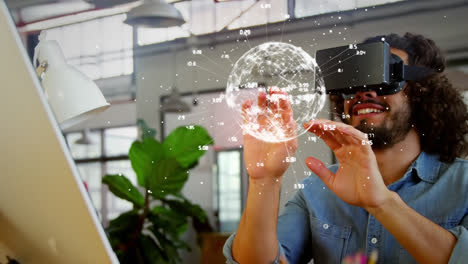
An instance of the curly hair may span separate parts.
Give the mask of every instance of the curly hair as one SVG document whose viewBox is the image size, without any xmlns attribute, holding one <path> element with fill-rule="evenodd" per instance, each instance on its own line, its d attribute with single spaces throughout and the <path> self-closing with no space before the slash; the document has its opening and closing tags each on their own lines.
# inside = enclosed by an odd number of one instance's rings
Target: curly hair
<svg viewBox="0 0 468 264">
<path fill-rule="evenodd" d="M 467 153 L 468 145 L 465 136 L 468 132 L 468 114 L 466 106 L 461 95 L 452 85 L 443 72 L 446 66 L 445 59 L 440 49 L 435 45 L 434 41 L 421 35 L 406 33 L 403 37 L 396 34 L 392 34 L 365 39 L 364 43 L 372 42 L 384 38 L 388 42 L 391 47 L 403 50 L 408 54 L 408 64 L 422 66 L 433 69 L 435 72 L 424 79 L 420 81 L 408 81 L 406 87 L 402 90 L 408 97 L 408 101 L 411 111 L 411 121 L 419 135 L 422 150 L 429 153 L 438 154 L 441 161 L 450 163 L 454 161 L 456 157 L 464 157 Z M 338 95 L 331 95 L 330 98 L 335 109 L 342 121 L 346 122 L 344 116 L 340 115 L 344 112 L 344 99 Z"/>
</svg>

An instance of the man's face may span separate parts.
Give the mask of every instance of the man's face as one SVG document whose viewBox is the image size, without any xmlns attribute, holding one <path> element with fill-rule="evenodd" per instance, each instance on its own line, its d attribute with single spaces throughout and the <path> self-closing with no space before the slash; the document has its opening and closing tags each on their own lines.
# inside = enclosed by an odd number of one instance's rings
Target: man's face
<svg viewBox="0 0 468 264">
<path fill-rule="evenodd" d="M 404 139 L 411 128 L 411 115 L 410 108 L 408 104 L 408 99 L 403 91 L 391 95 L 381 96 L 377 96 L 376 91 L 370 91 L 366 92 L 356 92 L 354 99 L 344 100 L 344 108 L 345 114 L 351 116 L 346 122 L 365 133 L 369 133 L 369 138 L 373 143 L 372 147 L 375 149 L 381 149 L 390 147 Z M 391 52 L 401 58 L 408 65 L 408 56 L 406 52 L 398 49 L 391 48 Z"/>
</svg>

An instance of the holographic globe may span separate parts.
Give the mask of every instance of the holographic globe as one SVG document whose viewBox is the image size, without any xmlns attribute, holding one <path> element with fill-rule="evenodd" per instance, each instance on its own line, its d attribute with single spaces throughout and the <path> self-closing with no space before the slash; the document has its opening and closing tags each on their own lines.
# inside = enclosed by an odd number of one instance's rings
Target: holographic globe
<svg viewBox="0 0 468 264">
<path fill-rule="evenodd" d="M 278 42 L 267 42 L 251 49 L 242 56 L 235 64 L 229 76 L 226 91 L 226 101 L 229 107 L 239 112 L 235 120 L 242 126 L 244 132 L 264 141 L 273 142 L 282 142 L 290 140 L 307 132 L 302 124 L 314 119 L 324 106 L 326 93 L 323 80 L 316 62 L 312 57 L 301 48 L 290 44 Z M 258 106 L 258 94 L 262 92 L 266 93 L 269 103 L 278 100 L 278 96 L 269 92 L 278 89 L 283 92 L 291 105 L 294 121 L 297 125 L 297 133 L 292 134 L 287 132 L 291 128 L 286 126 L 273 116 L 279 112 L 273 112 L 271 108 L 262 108 Z M 253 104 L 246 113 L 242 116 L 242 104 L 248 100 L 252 100 Z M 258 124 L 257 119 L 258 114 L 269 117 L 266 123 Z"/>
</svg>

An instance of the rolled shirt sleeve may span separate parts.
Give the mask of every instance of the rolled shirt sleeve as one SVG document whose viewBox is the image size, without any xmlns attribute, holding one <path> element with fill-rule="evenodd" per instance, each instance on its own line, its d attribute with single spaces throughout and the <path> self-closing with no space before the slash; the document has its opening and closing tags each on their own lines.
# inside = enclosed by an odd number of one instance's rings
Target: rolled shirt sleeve
<svg viewBox="0 0 468 264">
<path fill-rule="evenodd" d="M 234 241 L 235 235 L 235 233 L 231 235 L 226 241 L 223 248 L 223 253 L 226 258 L 226 263 L 229 264 L 239 264 L 233 259 L 232 252 L 232 246 Z M 274 264 L 279 264 L 280 262 L 279 260 L 281 255 L 284 255 L 284 253 L 282 249 L 280 242 L 278 245 L 279 251 L 278 249 L 278 253 L 273 263 Z"/>
<path fill-rule="evenodd" d="M 467 231 L 468 223 L 468 218 L 465 214 L 464 220 L 462 221 L 462 225 L 457 226 L 449 230 L 449 231 L 457 237 L 457 242 L 452 252 L 449 262 L 449 264 L 457 264 L 468 263 L 468 229 Z"/>
</svg>

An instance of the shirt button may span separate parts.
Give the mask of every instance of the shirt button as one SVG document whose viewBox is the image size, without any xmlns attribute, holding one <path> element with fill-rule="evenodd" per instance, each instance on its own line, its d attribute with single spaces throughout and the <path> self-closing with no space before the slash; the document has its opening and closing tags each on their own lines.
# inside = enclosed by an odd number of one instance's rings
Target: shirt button
<svg viewBox="0 0 468 264">
<path fill-rule="evenodd" d="M 330 228 L 329 227 L 329 225 L 327 224 L 323 224 L 323 228 L 326 229 Z"/>
<path fill-rule="evenodd" d="M 377 237 L 376 239 L 375 237 L 371 239 L 371 243 L 374 244 L 376 244 L 378 240 L 377 241 Z"/>
</svg>

